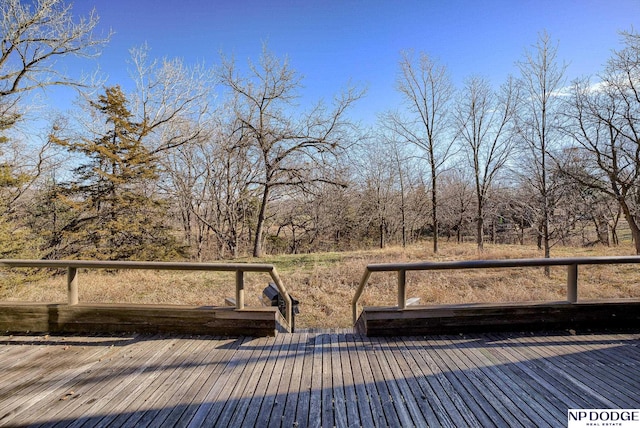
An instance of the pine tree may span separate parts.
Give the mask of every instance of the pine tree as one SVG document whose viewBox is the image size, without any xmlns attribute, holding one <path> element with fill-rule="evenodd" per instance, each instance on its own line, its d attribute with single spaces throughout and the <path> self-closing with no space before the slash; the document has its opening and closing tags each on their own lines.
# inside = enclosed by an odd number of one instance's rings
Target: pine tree
<svg viewBox="0 0 640 428">
<path fill-rule="evenodd" d="M 62 186 L 58 196 L 77 214 L 60 231 L 68 255 L 83 258 L 115 260 L 166 259 L 177 255 L 179 250 L 164 221 L 164 203 L 147 189 L 158 179 L 157 162 L 142 143 L 149 133 L 144 122 L 136 122 L 127 106 L 127 99 L 118 85 L 107 89 L 89 106 L 105 120 L 105 131 L 94 139 L 82 138 L 77 141 L 51 136 L 53 142 L 66 148 L 71 152 L 82 153 L 87 161 L 76 168 L 74 180 Z"/>
</svg>

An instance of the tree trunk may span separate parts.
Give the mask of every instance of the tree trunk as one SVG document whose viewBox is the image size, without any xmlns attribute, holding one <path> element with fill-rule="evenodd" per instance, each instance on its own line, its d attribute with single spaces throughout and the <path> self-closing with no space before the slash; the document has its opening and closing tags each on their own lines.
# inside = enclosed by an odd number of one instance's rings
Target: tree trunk
<svg viewBox="0 0 640 428">
<path fill-rule="evenodd" d="M 256 225 L 256 229 L 254 238 L 254 242 L 253 257 L 259 258 L 263 256 L 263 248 L 262 244 L 264 231 L 264 225 L 266 217 L 266 212 L 270 191 L 270 186 L 265 185 L 262 199 L 259 211 Z"/>
<path fill-rule="evenodd" d="M 476 237 L 477 249 L 481 252 L 484 248 L 484 226 L 483 209 L 481 197 L 479 195 L 478 199 L 476 225 Z"/>
<path fill-rule="evenodd" d="M 491 243 L 495 245 L 497 240 L 497 235 L 495 218 L 493 218 L 491 222 Z"/>
<path fill-rule="evenodd" d="M 544 254 L 544 258 L 550 258 L 550 251 L 549 228 L 549 222 L 548 213 L 547 213 L 544 220 L 543 227 L 543 236 Z M 546 277 L 550 277 L 550 267 L 546 265 L 544 269 Z"/>
<path fill-rule="evenodd" d="M 439 228 L 437 216 L 437 186 L 436 181 L 437 179 L 435 171 L 435 165 L 432 161 L 432 212 L 433 234 L 433 252 L 436 253 L 438 252 L 438 238 Z"/>
<path fill-rule="evenodd" d="M 484 247 L 484 235 L 483 231 L 484 227 L 484 223 L 483 218 L 479 215 L 476 221 L 476 239 L 477 247 L 479 251 L 482 251 Z"/>
<path fill-rule="evenodd" d="M 613 225 L 611 225 L 611 233 L 612 241 L 614 246 L 618 246 L 619 245 L 619 241 L 617 232 L 617 228 L 622 211 L 619 203 L 618 205 L 618 210 L 614 219 Z"/>
<path fill-rule="evenodd" d="M 402 247 L 405 248 L 407 244 L 406 231 L 406 223 L 404 195 L 402 195 L 401 210 L 401 218 L 402 226 L 401 230 L 402 236 Z"/>
<path fill-rule="evenodd" d="M 619 201 L 620 207 L 621 207 L 625 218 L 630 228 L 637 256 L 640 255 L 640 228 L 637 223 L 635 218 L 631 212 L 624 198 L 620 198 Z"/>
<path fill-rule="evenodd" d="M 543 228 L 542 224 L 538 224 L 537 233 L 537 248 L 538 250 L 542 250 L 543 248 L 543 233 L 542 228 Z"/>
</svg>

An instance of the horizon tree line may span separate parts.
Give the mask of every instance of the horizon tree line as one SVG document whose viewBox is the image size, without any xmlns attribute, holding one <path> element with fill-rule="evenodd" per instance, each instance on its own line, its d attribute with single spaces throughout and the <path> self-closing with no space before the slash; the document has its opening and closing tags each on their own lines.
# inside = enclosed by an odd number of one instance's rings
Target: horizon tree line
<svg viewBox="0 0 640 428">
<path fill-rule="evenodd" d="M 536 243 L 547 258 L 555 244 L 618 245 L 624 218 L 637 251 L 640 255 L 639 191 L 640 159 L 640 37 L 634 32 L 621 32 L 623 47 L 614 52 L 595 82 L 585 78 L 566 84 L 565 65 L 557 59 L 557 46 L 545 32 L 517 64 L 517 72 L 496 89 L 482 76 L 472 75 L 457 89 L 444 66 L 425 53 L 401 52 L 396 87 L 403 102 L 380 114 L 375 125 L 364 130 L 349 117 L 350 108 L 367 95 L 360 87 L 345 87 L 332 101 L 300 106 L 303 79 L 286 58 L 280 58 L 264 44 L 261 56 L 245 70 L 223 55 L 217 67 L 190 66 L 177 59 L 151 60 L 146 47 L 131 50 L 133 89 L 127 93 L 121 86 L 91 86 L 59 74 L 52 57 L 91 56 L 110 39 L 94 37 L 97 15 L 75 21 L 63 0 L 42 0 L 29 7 L 16 0 L 3 0 L 3 36 L 13 44 L 0 59 L 0 238 L 3 257 L 127 259 L 216 259 L 265 254 L 347 250 L 430 241 L 436 254 L 440 240 L 474 241 L 481 252 L 486 242 Z M 14 129 L 27 121 L 31 91 L 53 84 L 77 87 L 81 106 L 69 116 L 56 118 L 43 144 L 29 152 Z M 49 45 L 33 36 L 44 30 L 59 43 Z"/>
</svg>

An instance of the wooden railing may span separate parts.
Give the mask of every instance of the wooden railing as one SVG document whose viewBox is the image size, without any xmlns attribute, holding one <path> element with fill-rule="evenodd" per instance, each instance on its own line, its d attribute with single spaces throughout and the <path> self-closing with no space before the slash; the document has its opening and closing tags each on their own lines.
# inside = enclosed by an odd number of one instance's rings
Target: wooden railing
<svg viewBox="0 0 640 428">
<path fill-rule="evenodd" d="M 640 256 L 616 256 L 611 257 L 562 258 L 538 259 L 477 260 L 469 261 L 434 262 L 403 263 L 395 264 L 372 264 L 367 266 L 354 297 L 352 301 L 352 311 L 354 325 L 357 320 L 357 305 L 371 274 L 375 272 L 397 272 L 397 307 L 404 310 L 406 306 L 406 275 L 408 271 L 443 270 L 503 268 L 537 267 L 552 266 L 567 266 L 567 302 L 576 303 L 578 299 L 578 265 L 621 264 L 640 263 Z"/>
<path fill-rule="evenodd" d="M 255 272 L 268 273 L 277 287 L 285 302 L 285 320 L 292 326 L 292 301 L 274 266 L 269 264 L 233 263 L 198 263 L 176 262 L 143 262 L 109 261 L 65 260 L 20 260 L 0 259 L 0 267 L 19 268 L 63 268 L 67 270 L 68 305 L 78 305 L 78 269 L 112 269 L 119 270 L 123 269 L 201 271 L 212 271 L 235 272 L 236 300 L 236 310 L 245 308 L 244 272 Z"/>
</svg>

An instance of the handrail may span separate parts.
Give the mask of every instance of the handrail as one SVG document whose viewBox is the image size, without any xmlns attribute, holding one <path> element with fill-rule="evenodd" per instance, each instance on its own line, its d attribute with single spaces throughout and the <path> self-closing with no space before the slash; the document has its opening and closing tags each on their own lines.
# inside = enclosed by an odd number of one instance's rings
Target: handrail
<svg viewBox="0 0 640 428">
<path fill-rule="evenodd" d="M 161 270 L 204 271 L 223 271 L 236 273 L 236 310 L 244 309 L 244 272 L 259 272 L 268 273 L 274 282 L 285 302 L 285 320 L 292 326 L 292 301 L 274 266 L 270 264 L 232 263 L 207 263 L 120 261 L 61 260 L 36 260 L 0 259 L 0 267 L 14 268 L 18 267 L 47 268 L 67 268 L 68 305 L 78 305 L 78 278 L 77 269 L 128 269 Z"/>
<path fill-rule="evenodd" d="M 353 324 L 357 322 L 357 305 L 371 274 L 375 272 L 398 272 L 398 309 L 406 309 L 406 271 L 434 270 L 478 269 L 495 268 L 533 267 L 550 266 L 567 266 L 567 302 L 576 304 L 578 297 L 577 285 L 578 281 L 578 265 L 619 264 L 640 263 L 640 256 L 612 256 L 608 257 L 555 258 L 510 259 L 496 260 L 480 260 L 433 262 L 369 264 L 366 268 L 352 302 Z"/>
</svg>

